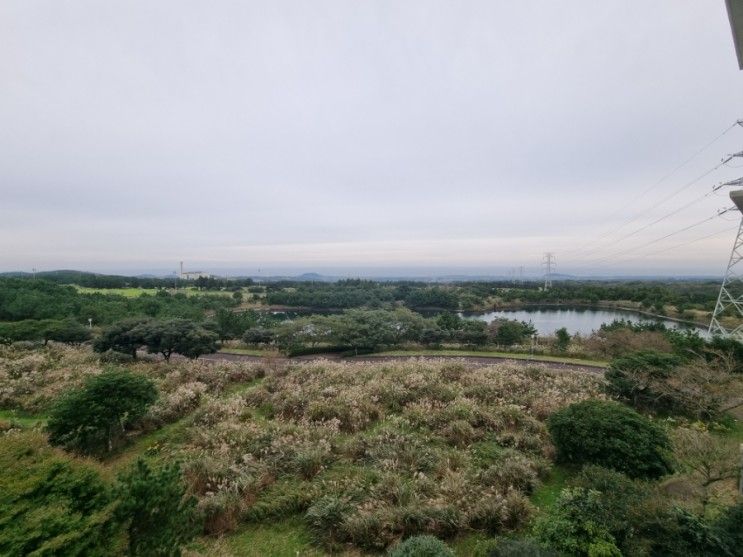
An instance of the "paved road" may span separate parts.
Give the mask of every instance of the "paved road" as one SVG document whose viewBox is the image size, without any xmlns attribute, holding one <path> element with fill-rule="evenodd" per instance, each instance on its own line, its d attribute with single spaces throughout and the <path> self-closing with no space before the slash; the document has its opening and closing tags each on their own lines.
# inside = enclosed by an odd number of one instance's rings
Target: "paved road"
<svg viewBox="0 0 743 557">
<path fill-rule="evenodd" d="M 502 362 L 506 362 L 522 366 L 539 365 L 554 369 L 580 371 L 603 375 L 605 369 L 593 366 L 556 362 L 517 359 L 501 357 L 451 356 L 406 356 L 402 355 L 388 356 L 358 356 L 350 358 L 345 358 L 337 354 L 319 354 L 315 355 L 299 356 L 291 358 L 279 358 L 278 361 L 282 363 L 301 362 L 324 360 L 359 362 L 371 362 L 402 361 L 414 359 L 463 361 L 468 365 L 484 366 Z M 263 357 L 242 354 L 216 353 L 201 356 L 201 359 L 211 361 L 234 361 L 259 362 L 263 361 Z"/>
</svg>

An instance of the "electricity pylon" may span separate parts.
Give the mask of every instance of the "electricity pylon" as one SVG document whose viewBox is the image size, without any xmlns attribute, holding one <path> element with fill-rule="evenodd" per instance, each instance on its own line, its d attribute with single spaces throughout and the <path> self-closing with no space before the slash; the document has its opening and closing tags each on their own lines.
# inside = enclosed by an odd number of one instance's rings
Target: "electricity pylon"
<svg viewBox="0 0 743 557">
<path fill-rule="evenodd" d="M 741 221 L 718 296 L 717 302 L 710 322 L 709 333 L 743 342 L 743 263 L 743 215 Z M 730 196 L 739 211 L 743 212 L 743 190 L 730 191 Z M 732 328 L 726 327 L 721 321 L 726 314 L 734 319 Z M 743 178 L 722 184 L 735 186 L 743 185 Z"/>
<path fill-rule="evenodd" d="M 545 290 L 546 290 L 552 287 L 552 274 L 556 267 L 556 259 L 554 253 L 550 252 L 546 252 L 543 257 L 542 264 L 545 269 L 545 281 L 544 286 Z"/>
</svg>

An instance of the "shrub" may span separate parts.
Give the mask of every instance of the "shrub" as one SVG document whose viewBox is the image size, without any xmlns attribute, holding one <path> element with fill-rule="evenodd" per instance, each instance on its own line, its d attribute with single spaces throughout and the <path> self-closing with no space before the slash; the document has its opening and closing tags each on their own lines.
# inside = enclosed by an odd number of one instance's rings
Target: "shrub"
<svg viewBox="0 0 743 557">
<path fill-rule="evenodd" d="M 454 553 L 446 544 L 437 538 L 429 535 L 422 535 L 408 538 L 393 548 L 389 553 L 389 557 L 453 557 Z"/>
<path fill-rule="evenodd" d="M 181 474 L 179 465 L 167 465 L 155 471 L 143 460 L 139 459 L 131 470 L 120 476 L 115 494 L 118 500 L 116 515 L 118 519 L 127 528 L 129 544 L 129 555 L 134 556 L 180 556 L 180 546 L 196 534 L 195 521 L 195 499 L 186 496 L 185 487 L 181 480 Z"/>
<path fill-rule="evenodd" d="M 73 320 L 55 321 L 52 320 L 46 323 L 43 329 L 43 338 L 44 342 L 53 341 L 70 344 L 77 344 L 88 341 L 91 337 L 91 333 L 90 329 Z"/>
<path fill-rule="evenodd" d="M 101 363 L 114 364 L 125 364 L 130 363 L 135 360 L 131 355 L 126 353 L 114 351 L 109 349 L 99 355 L 99 360 Z"/>
<path fill-rule="evenodd" d="M 81 389 L 70 391 L 61 397 L 53 407 L 47 425 L 49 443 L 82 453 L 93 454 L 112 450 L 114 446 L 123 440 L 126 429 L 144 415 L 147 409 L 157 399 L 157 391 L 152 381 L 147 378 L 133 374 L 127 371 L 109 371 L 88 378 Z"/>
<path fill-rule="evenodd" d="M 670 442 L 664 431 L 645 417 L 617 402 L 589 400 L 573 404 L 553 414 L 548 420 L 548 428 L 556 448 L 559 461 L 575 464 L 595 464 L 623 472 L 632 477 L 658 478 L 672 471 L 669 458 Z"/>
<path fill-rule="evenodd" d="M 671 412 L 699 419 L 716 419 L 725 412 L 743 404 L 743 383 L 731 363 L 727 365 L 724 360 L 709 362 L 702 358 L 692 361 L 683 361 L 671 355 L 652 353 L 640 353 L 615 360 L 606 374 L 609 393 L 637 407 L 657 412 Z"/>
<path fill-rule="evenodd" d="M 488 325 L 488 335 L 493 342 L 499 345 L 509 346 L 522 343 L 536 333 L 534 326 L 529 322 L 505 319 L 496 319 Z"/>
<path fill-rule="evenodd" d="M 743 501 L 739 500 L 736 504 L 728 508 L 719 516 L 714 525 L 715 534 L 730 548 L 743 548 L 743 528 L 740 526 L 743 525 Z"/>
<path fill-rule="evenodd" d="M 555 551 L 543 547 L 534 541 L 529 539 L 505 538 L 490 543 L 485 553 L 487 557 L 559 557 Z"/>
<path fill-rule="evenodd" d="M 555 336 L 556 338 L 555 343 L 555 347 L 559 352 L 563 352 L 567 351 L 571 340 L 571 336 L 565 327 L 563 327 L 555 331 Z"/>
<path fill-rule="evenodd" d="M 114 517 L 115 505 L 106 486 L 95 469 L 89 464 L 49 448 L 40 432 L 13 433 L 3 435 L 0 444 L 0 466 L 3 472 L 0 476 L 0 554 L 12 557 L 30 555 L 80 555 L 103 556 L 120 553 L 124 540 Z"/>
<path fill-rule="evenodd" d="M 609 395 L 630 404 L 636 408 L 661 409 L 657 394 L 650 389 L 648 383 L 654 379 L 666 379 L 674 368 L 681 364 L 681 360 L 676 355 L 656 352 L 636 352 L 613 360 L 605 375 L 607 382 L 606 390 Z"/>
<path fill-rule="evenodd" d="M 549 547 L 567 555 L 593 557 L 621 557 L 621 553 L 615 542 L 614 538 L 602 520 L 606 513 L 599 492 L 578 487 L 563 490 L 554 506 L 549 513 L 539 518 L 535 524 L 534 531 L 539 541 Z"/>
<path fill-rule="evenodd" d="M 341 540 L 340 530 L 348 515 L 352 514 L 354 510 L 353 505 L 347 500 L 338 496 L 328 495 L 315 501 L 307 510 L 305 514 L 305 519 L 310 529 L 317 540 L 328 545 Z"/>
</svg>

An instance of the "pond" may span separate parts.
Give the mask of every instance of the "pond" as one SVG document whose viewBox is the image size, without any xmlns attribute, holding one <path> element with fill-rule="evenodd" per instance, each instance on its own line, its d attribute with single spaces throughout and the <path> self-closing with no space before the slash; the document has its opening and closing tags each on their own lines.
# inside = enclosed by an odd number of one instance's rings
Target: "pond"
<svg viewBox="0 0 743 557">
<path fill-rule="evenodd" d="M 498 318 L 504 318 L 522 321 L 531 321 L 540 335 L 551 335 L 556 330 L 565 326 L 570 334 L 579 333 L 584 336 L 590 335 L 592 331 L 598 330 L 602 324 L 622 319 L 635 323 L 660 322 L 671 328 L 696 330 L 703 337 L 707 337 L 707 330 L 700 327 L 667 319 L 650 317 L 636 312 L 612 309 L 581 307 L 541 307 L 526 308 L 515 310 L 502 310 L 480 313 L 469 312 L 460 314 L 465 318 L 483 320 L 489 323 Z"/>
</svg>

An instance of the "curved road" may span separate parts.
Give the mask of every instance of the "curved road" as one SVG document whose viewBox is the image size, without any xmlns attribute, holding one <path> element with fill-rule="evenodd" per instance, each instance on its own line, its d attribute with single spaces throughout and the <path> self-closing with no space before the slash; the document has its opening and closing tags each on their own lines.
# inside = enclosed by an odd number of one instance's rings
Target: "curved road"
<svg viewBox="0 0 743 557">
<path fill-rule="evenodd" d="M 484 366 L 500 362 L 506 362 L 523 366 L 538 365 L 554 369 L 587 372 L 602 375 L 606 369 L 594 366 L 559 362 L 519 359 L 501 357 L 453 356 L 449 355 L 441 356 L 432 355 L 420 356 L 415 355 L 407 356 L 402 355 L 388 356 L 360 356 L 345 358 L 336 354 L 318 354 L 314 355 L 300 356 L 290 358 L 282 357 L 275 360 L 283 364 L 288 364 L 294 362 L 303 362 L 325 360 L 355 362 L 371 362 L 402 361 L 414 359 L 463 361 L 469 365 Z M 213 354 L 203 355 L 200 359 L 211 361 L 243 361 L 256 363 L 264 361 L 263 357 L 250 355 L 218 352 Z"/>
</svg>

